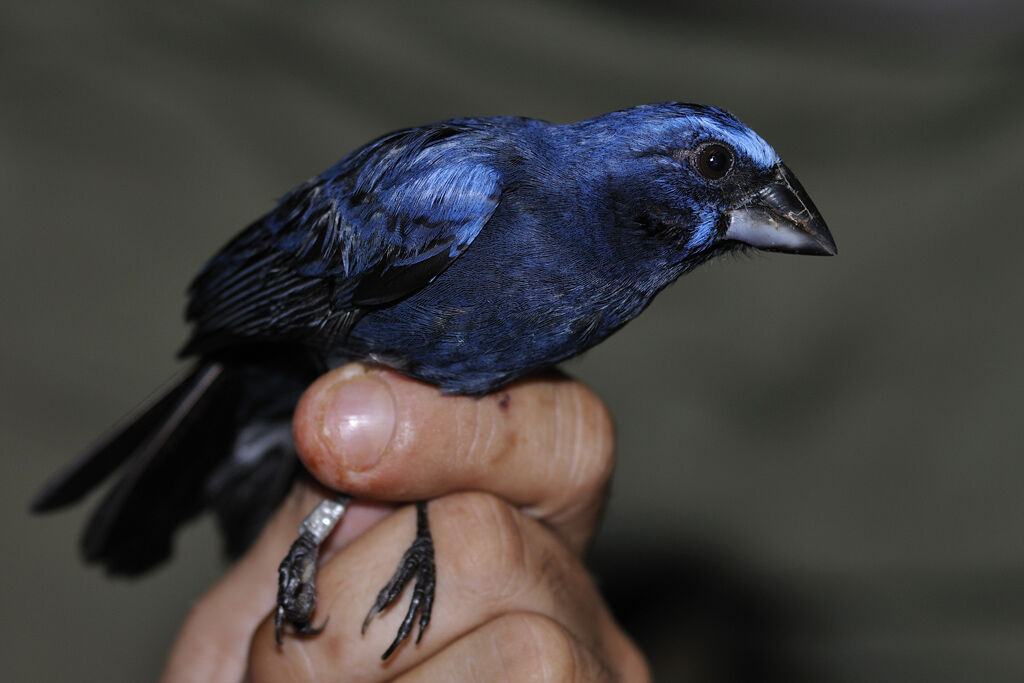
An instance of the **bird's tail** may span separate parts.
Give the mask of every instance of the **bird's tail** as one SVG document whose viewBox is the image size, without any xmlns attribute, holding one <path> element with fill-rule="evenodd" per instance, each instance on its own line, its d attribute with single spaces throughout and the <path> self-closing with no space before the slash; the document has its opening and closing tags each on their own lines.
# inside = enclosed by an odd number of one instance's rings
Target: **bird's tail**
<svg viewBox="0 0 1024 683">
<path fill-rule="evenodd" d="M 39 513 L 73 504 L 119 468 L 122 474 L 91 516 L 81 541 L 86 561 L 102 563 L 111 573 L 133 575 L 145 571 L 170 556 L 174 533 L 181 525 L 209 507 L 217 512 L 231 555 L 244 550 L 290 486 L 296 469 L 288 422 L 300 389 L 252 377 L 252 371 L 215 362 L 200 362 L 162 388 L 69 467 L 56 475 L 33 500 L 32 509 Z M 265 410 L 264 419 L 253 422 L 253 400 L 247 393 L 252 386 L 267 395 L 273 410 Z M 252 428 L 263 431 L 254 437 Z"/>
</svg>

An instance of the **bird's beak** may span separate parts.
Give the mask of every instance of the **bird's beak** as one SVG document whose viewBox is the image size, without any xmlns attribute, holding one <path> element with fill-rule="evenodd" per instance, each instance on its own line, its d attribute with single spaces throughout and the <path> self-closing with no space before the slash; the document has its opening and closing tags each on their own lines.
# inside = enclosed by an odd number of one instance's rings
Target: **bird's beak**
<svg viewBox="0 0 1024 683">
<path fill-rule="evenodd" d="M 724 239 L 737 241 L 760 249 L 800 254 L 821 255 L 834 255 L 838 252 L 835 243 L 822 217 L 799 182 L 782 162 L 775 166 L 775 173 L 769 182 L 743 202 L 741 206 L 729 212 L 729 222 Z"/>
</svg>

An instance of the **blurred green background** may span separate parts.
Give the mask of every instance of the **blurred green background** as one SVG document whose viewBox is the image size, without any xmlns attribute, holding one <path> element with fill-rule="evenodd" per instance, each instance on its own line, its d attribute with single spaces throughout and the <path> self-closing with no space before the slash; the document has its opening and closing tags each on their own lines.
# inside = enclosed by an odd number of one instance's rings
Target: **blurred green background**
<svg viewBox="0 0 1024 683">
<path fill-rule="evenodd" d="M 566 368 L 598 389 L 618 419 L 620 461 L 594 563 L 620 615 L 649 654 L 661 680 L 746 681 L 1024 681 L 1024 444 L 1020 198 L 1024 188 L 1024 11 L 1015 2 L 778 2 L 768 5 L 511 1 L 483 3 L 61 2 L 0 6 L 0 321 L 0 477 L 5 569 L 0 647 L 7 680 L 141 681 L 155 678 L 174 630 L 195 596 L 223 570 L 218 543 L 207 520 L 182 533 L 174 562 L 139 582 L 113 581 L 80 563 L 75 546 L 88 506 L 41 519 L 27 516 L 28 499 L 42 480 L 174 371 L 186 282 L 212 252 L 292 186 L 360 144 L 391 129 L 457 116 L 516 114 L 569 122 L 645 101 L 681 100 L 711 103 L 731 110 L 768 139 L 799 176 L 828 221 L 842 253 L 831 260 L 768 255 L 716 262 L 684 278 L 624 331 Z"/>
</svg>

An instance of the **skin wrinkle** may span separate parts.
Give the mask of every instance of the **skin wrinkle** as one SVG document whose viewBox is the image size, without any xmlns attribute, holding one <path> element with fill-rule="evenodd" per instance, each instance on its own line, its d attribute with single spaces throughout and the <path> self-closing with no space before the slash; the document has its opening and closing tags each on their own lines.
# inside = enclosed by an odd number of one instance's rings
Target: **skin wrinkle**
<svg viewBox="0 0 1024 683">
<path fill-rule="evenodd" d="M 308 652 L 303 642 L 300 640 L 295 643 L 298 647 L 298 652 L 301 656 L 301 662 L 304 666 L 304 670 L 303 675 L 294 679 L 299 682 L 316 680 L 313 677 L 314 667 Z M 296 671 L 293 667 L 291 671 Z"/>
<path fill-rule="evenodd" d="M 542 639 L 537 627 L 530 619 L 524 619 L 526 627 L 531 637 L 533 648 L 538 653 L 543 653 L 546 644 L 546 639 Z M 551 672 L 547 664 L 547 658 L 538 656 L 536 661 L 539 661 L 541 668 L 541 681 L 544 682 L 551 680 Z"/>
<path fill-rule="evenodd" d="M 499 572 L 507 575 L 498 594 L 502 598 L 496 601 L 508 606 L 516 605 L 521 594 L 535 592 L 537 585 L 533 580 L 523 583 L 524 578 L 539 576 L 546 589 L 541 591 L 542 603 L 548 615 L 560 613 L 559 606 L 567 596 L 579 594 L 575 589 L 580 581 L 568 581 L 563 568 L 571 564 L 566 554 L 569 550 L 552 542 L 554 538 L 542 536 L 541 543 L 527 543 L 527 535 L 535 535 L 537 530 L 528 528 L 530 524 L 541 524 L 533 520 L 518 516 L 512 508 L 499 500 L 487 497 L 489 511 L 493 517 L 496 527 L 494 531 L 500 544 L 498 550 L 487 553 L 497 558 L 495 572 L 488 564 L 483 565 L 483 575 L 492 578 Z M 507 587 L 516 583 L 521 584 L 513 590 Z M 586 585 L 590 585 L 589 578 L 585 576 Z M 580 625 L 585 627 L 587 619 Z M 481 571 L 478 563 L 476 570 Z"/>
<path fill-rule="evenodd" d="M 510 509 L 503 503 L 485 494 L 468 494 L 471 505 L 461 510 L 463 519 L 474 519 L 473 535 L 466 547 L 475 549 L 462 554 L 473 561 L 460 564 L 460 569 L 468 569 L 468 572 L 460 572 L 465 580 L 478 574 L 488 579 L 502 573 L 509 577 L 504 583 L 510 583 L 514 575 L 526 572 L 528 568 L 529 552 L 519 523 Z M 512 595 L 516 592 L 502 589 L 500 595 Z M 486 562 L 480 562 L 479 558 L 486 558 Z"/>
<path fill-rule="evenodd" d="M 578 488 L 582 482 L 581 474 L 587 459 L 587 451 L 583 449 L 584 440 L 586 436 L 584 414 L 582 407 L 581 398 L 578 392 L 570 392 L 571 403 L 570 407 L 573 419 L 571 433 L 574 438 L 570 455 L 572 462 L 569 474 L 570 488 Z"/>
<path fill-rule="evenodd" d="M 194 654 L 195 660 L 209 664 L 211 668 L 201 675 L 206 679 L 213 680 L 226 679 L 225 672 L 233 673 L 238 666 L 237 662 L 230 657 L 225 657 L 222 648 L 222 642 L 209 640 L 201 643 L 192 643 L 193 647 L 202 648 Z M 179 677 L 176 671 L 166 671 L 160 680 L 165 681 L 177 680 Z M 192 614 L 189 618 L 198 618 L 198 615 Z M 173 678 L 169 677 L 170 673 L 176 674 Z M 193 674 L 197 680 L 200 674 Z"/>
<path fill-rule="evenodd" d="M 559 675 L 558 681 L 594 680 L 593 678 L 581 679 L 580 672 L 586 667 L 580 659 L 582 654 L 576 640 L 563 624 L 544 614 L 532 614 L 526 621 L 527 625 L 531 630 L 540 645 L 542 651 L 552 652 L 552 656 L 540 658 L 544 666 L 542 672 L 544 681 L 554 680 L 548 662 L 555 662 L 560 664 L 556 673 Z"/>
<path fill-rule="evenodd" d="M 443 513 L 454 517 L 451 527 L 458 530 L 465 552 L 458 555 L 453 567 L 455 577 L 465 591 L 478 595 L 489 607 L 489 613 L 494 616 L 500 616 L 500 609 L 515 606 L 533 585 L 522 580 L 533 575 L 532 567 L 536 565 L 537 559 L 526 539 L 527 530 L 522 527 L 522 519 L 505 503 L 486 494 L 469 493 L 456 510 L 445 509 Z M 474 526 L 467 535 L 466 524 L 472 517 Z"/>
<path fill-rule="evenodd" d="M 474 401 L 472 404 L 472 414 L 471 423 L 472 429 L 468 445 L 465 451 L 471 461 L 475 458 L 489 455 L 489 447 L 491 440 L 489 434 L 482 451 L 479 445 L 483 411 L 481 405 L 482 401 Z M 457 420 L 460 424 L 460 428 L 456 443 L 464 443 L 461 427 L 462 420 Z M 493 420 L 486 420 L 491 431 L 493 431 Z M 466 408 L 460 405 L 460 412 L 465 412 Z"/>
<path fill-rule="evenodd" d="M 488 439 L 485 448 L 482 452 L 488 454 L 487 460 L 489 468 L 499 465 L 505 458 L 506 454 L 512 454 L 519 450 L 520 439 L 519 428 L 515 426 L 517 416 L 522 416 L 521 412 L 501 407 L 497 397 L 487 397 Z"/>
<path fill-rule="evenodd" d="M 621 650 L 621 639 L 617 637 L 611 619 L 603 611 L 593 606 L 587 618 L 591 624 L 600 623 L 599 628 L 579 631 L 580 635 L 579 646 L 586 649 L 591 655 L 590 660 L 604 672 L 609 679 L 616 679 L 620 677 L 614 674 L 610 662 L 616 662 L 618 671 L 622 669 L 622 663 L 618 657 L 618 653 L 613 655 L 601 645 L 615 644 L 617 650 Z M 597 588 L 588 574 L 592 592 L 597 592 Z M 580 604 L 588 604 L 582 600 Z"/>
<path fill-rule="evenodd" d="M 565 430 L 560 427 L 565 424 L 563 415 L 564 411 L 564 395 L 560 392 L 556 392 L 553 403 L 553 411 L 554 417 L 550 422 L 554 429 L 552 436 L 552 443 L 554 443 L 554 457 L 560 457 L 565 451 Z M 565 496 L 565 489 L 562 489 L 562 496 Z M 571 481 L 571 469 L 570 475 L 567 479 Z M 556 496 L 556 500 L 561 496 Z"/>
<path fill-rule="evenodd" d="M 463 522 L 450 525 L 458 530 L 466 551 L 457 555 L 453 568 L 456 579 L 465 591 L 479 596 L 478 602 L 488 605 L 488 612 L 493 616 L 500 616 L 500 610 L 517 602 L 517 598 L 527 587 L 521 583 L 521 578 L 528 575 L 528 548 L 518 523 L 511 511 L 496 499 L 482 494 L 466 494 L 469 505 L 459 505 L 457 518 Z M 467 535 L 466 522 L 473 518 L 473 527 Z"/>
<path fill-rule="evenodd" d="M 295 681 L 297 683 L 320 680 L 313 675 L 315 670 L 308 653 L 300 642 L 296 641 L 289 644 L 295 648 L 289 647 L 289 652 L 287 656 L 278 656 L 276 651 L 269 657 L 264 653 L 262 666 L 250 660 L 248 670 L 249 676 L 254 683 L 265 681 L 277 682 L 283 680 Z M 300 664 L 304 667 L 303 675 L 298 675 L 297 669 Z M 301 658 L 296 656 L 295 653 L 301 653 Z M 250 675 L 255 671 L 257 676 Z"/>
<path fill-rule="evenodd" d="M 507 414 L 502 414 L 500 410 L 496 410 L 496 403 L 489 399 L 485 399 L 488 403 L 486 418 L 481 419 L 483 415 L 483 405 L 479 406 L 476 421 L 478 430 L 481 422 L 486 422 L 488 427 L 487 440 L 483 449 L 479 452 L 488 463 L 488 468 L 499 470 L 504 466 L 508 459 L 516 453 L 519 436 L 517 429 L 508 426 L 514 423 L 506 420 Z M 479 474 L 479 479 L 484 480 L 488 478 L 487 473 L 482 469 Z M 480 482 L 475 482 L 478 486 Z"/>
<path fill-rule="evenodd" d="M 550 445 L 551 450 L 544 461 L 546 481 L 556 481 L 560 472 L 561 466 L 560 462 L 562 451 L 560 422 L 557 422 L 561 409 L 560 391 L 550 389 L 544 396 L 545 400 L 542 410 L 552 413 L 556 416 L 556 421 L 545 425 L 545 433 L 539 436 L 536 443 L 530 445 L 534 450 L 542 448 L 545 443 Z"/>
<path fill-rule="evenodd" d="M 586 659 L 588 672 L 586 677 L 579 680 L 604 681 L 618 681 L 625 680 L 620 671 L 614 670 L 607 661 L 608 654 L 597 649 L 594 644 L 588 645 L 577 641 L 577 647 L 573 649 L 574 665 L 580 671 L 583 667 L 582 654 L 580 650 L 585 649 L 589 655 Z"/>
<path fill-rule="evenodd" d="M 505 655 L 505 650 L 502 646 L 507 640 L 506 627 L 499 630 L 491 634 L 491 640 L 496 657 L 501 666 L 502 679 L 506 681 L 512 681 L 510 663 L 514 664 L 514 662 L 510 662 Z M 502 640 L 497 639 L 500 635 Z M 500 616 L 499 619 L 504 619 Z"/>
<path fill-rule="evenodd" d="M 570 623 L 575 627 L 569 630 L 581 638 L 580 644 L 587 647 L 597 658 L 600 642 L 614 642 L 610 639 L 601 640 L 599 635 L 605 632 L 608 621 L 600 607 L 600 603 L 594 603 L 591 597 L 599 592 L 591 575 L 582 567 L 573 563 L 572 558 L 568 556 L 569 550 L 561 545 L 546 544 L 542 549 L 541 574 L 548 588 L 547 594 L 557 599 L 556 605 L 552 608 L 552 614 L 564 613 L 570 616 L 570 622 L 562 625 L 567 627 Z M 573 605 L 590 607 L 582 612 Z M 579 570 L 571 575 L 566 568 L 575 568 Z M 600 628 L 596 630 L 592 628 L 596 624 L 600 624 Z M 559 603 L 565 609 L 558 609 Z"/>
<path fill-rule="evenodd" d="M 555 449 L 549 462 L 548 481 L 563 480 L 569 483 L 546 498 L 552 504 L 544 507 L 524 506 L 522 511 L 532 517 L 545 520 L 545 524 L 556 531 L 578 553 L 586 547 L 588 536 L 606 495 L 608 481 L 614 468 L 614 427 L 610 416 L 599 401 L 583 390 L 571 390 L 566 397 L 565 392 L 555 392 L 552 410 L 556 417 L 554 424 L 563 424 L 563 412 L 570 409 L 573 427 L 569 430 L 559 430 L 547 438 L 549 443 L 555 443 Z M 592 423 L 588 418 L 595 404 L 600 409 L 599 416 Z M 570 464 L 567 474 L 558 460 L 570 458 Z M 571 447 L 565 443 L 572 438 Z"/>
<path fill-rule="evenodd" d="M 537 614 L 544 619 L 550 619 L 551 628 L 545 635 L 553 640 L 552 636 L 558 637 L 564 646 L 563 651 L 568 655 L 560 661 L 568 666 L 568 676 L 563 675 L 559 680 L 566 681 L 615 681 L 622 680 L 622 676 L 610 667 L 607 660 L 609 653 L 602 650 L 599 646 L 602 642 L 609 644 L 617 644 L 615 637 L 599 642 L 596 632 L 592 634 L 584 622 L 582 630 L 572 631 L 563 624 L 543 614 Z M 591 633 L 590 642 L 585 642 L 579 638 L 586 633 Z"/>
<path fill-rule="evenodd" d="M 455 413 L 450 423 L 453 424 L 455 432 L 453 441 L 456 444 L 455 453 L 459 452 L 458 444 L 463 443 L 465 438 L 464 435 L 465 430 L 463 414 L 463 407 L 461 403 L 455 405 Z"/>
<path fill-rule="evenodd" d="M 581 402 L 580 411 L 581 423 L 580 432 L 586 440 L 579 454 L 598 453 L 597 457 L 588 457 L 587 462 L 595 465 L 581 484 L 584 495 L 577 497 L 577 503 L 573 506 L 572 514 L 579 514 L 586 522 L 586 528 L 593 527 L 606 499 L 615 465 L 615 447 L 614 422 L 604 405 L 591 394 L 588 395 L 598 407 L 600 418 L 596 424 L 588 424 L 585 418 L 588 413 L 584 410 Z M 577 550 L 581 551 L 587 542 L 586 537 L 577 540 Z"/>
<path fill-rule="evenodd" d="M 569 564 L 564 557 L 559 557 L 557 551 L 549 547 L 542 547 L 539 551 L 540 558 L 538 563 L 540 567 L 539 575 L 547 589 L 547 593 L 553 597 L 556 603 L 562 603 L 571 604 L 578 601 L 569 598 L 579 595 L 576 581 L 570 582 L 564 571 L 565 566 Z M 573 621 L 582 621 L 581 625 L 586 625 L 587 619 Z M 573 614 L 570 609 L 568 614 Z"/>
<path fill-rule="evenodd" d="M 380 570 L 380 567 L 376 566 L 371 558 L 351 567 L 349 573 L 354 575 L 360 573 L 367 574 L 371 574 Z M 320 604 L 324 615 L 328 615 L 334 612 L 334 607 L 338 604 L 338 600 L 343 597 L 339 592 L 333 592 L 329 601 Z M 336 633 L 332 633 L 330 637 L 339 641 L 339 645 L 343 645 L 348 642 L 343 637 L 339 637 Z M 411 508 L 402 512 L 408 516 L 412 516 Z"/>
<path fill-rule="evenodd" d="M 529 568 L 532 559 L 529 546 L 526 542 L 523 529 L 518 519 L 510 508 L 495 499 L 488 497 L 488 511 L 493 517 L 498 536 L 499 544 L 495 556 L 499 558 L 498 566 L 499 570 L 508 569 L 505 582 L 499 589 L 498 595 L 506 597 L 503 602 L 508 603 L 526 588 L 522 583 L 521 578 L 529 575 Z"/>
</svg>

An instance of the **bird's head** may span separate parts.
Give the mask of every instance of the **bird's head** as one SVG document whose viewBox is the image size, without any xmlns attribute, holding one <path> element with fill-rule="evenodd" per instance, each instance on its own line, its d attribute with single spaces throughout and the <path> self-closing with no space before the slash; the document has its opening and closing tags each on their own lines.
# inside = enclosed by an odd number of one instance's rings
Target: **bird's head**
<svg viewBox="0 0 1024 683">
<path fill-rule="evenodd" d="M 605 153 L 591 157 L 609 160 L 591 170 L 602 175 L 615 227 L 625 240 L 649 248 L 652 241 L 671 248 L 655 250 L 684 270 L 711 256 L 744 245 L 760 249 L 801 254 L 832 255 L 838 251 L 823 219 L 801 185 L 768 143 L 729 113 L 702 105 L 669 103 L 643 106 L 609 114 L 583 124 L 581 144 L 603 147 Z"/>
</svg>

